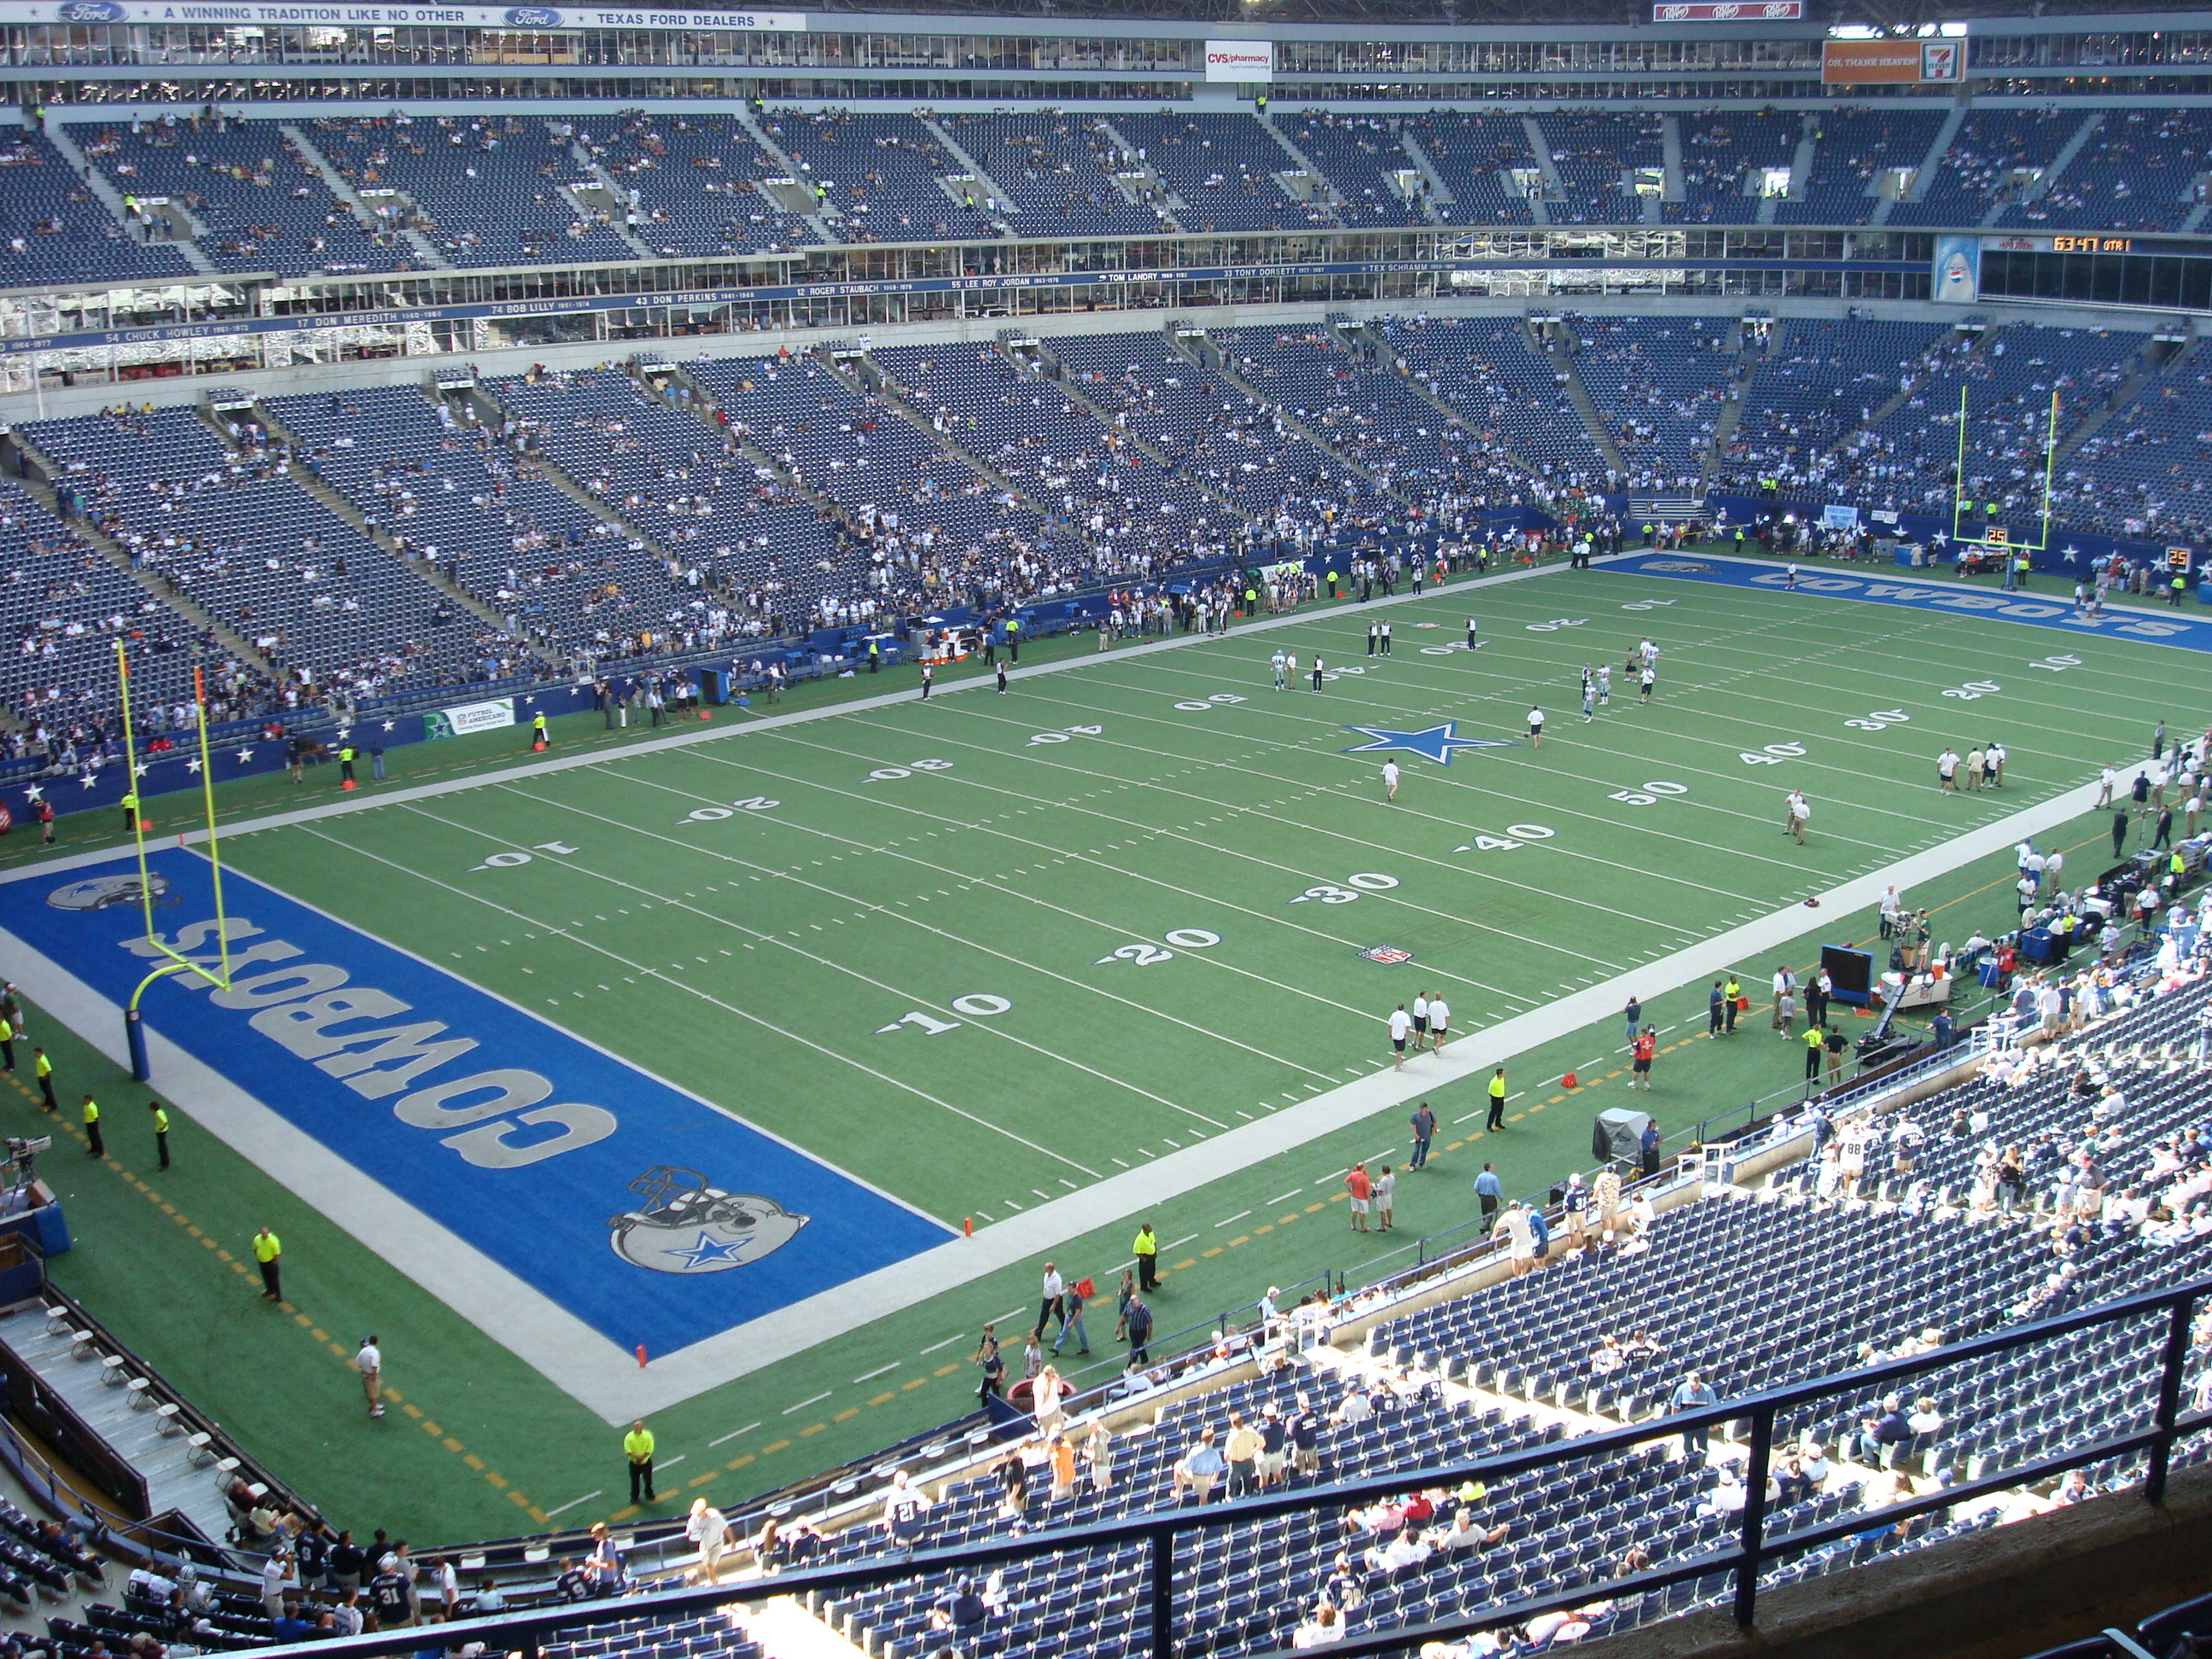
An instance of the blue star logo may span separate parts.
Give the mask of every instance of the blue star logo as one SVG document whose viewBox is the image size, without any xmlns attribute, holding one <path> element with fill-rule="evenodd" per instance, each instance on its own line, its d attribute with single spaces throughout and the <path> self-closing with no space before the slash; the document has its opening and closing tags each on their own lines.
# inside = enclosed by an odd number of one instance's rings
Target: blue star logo
<svg viewBox="0 0 2212 1659">
<path fill-rule="evenodd" d="M 688 1268 L 696 1269 L 703 1265 L 725 1263 L 735 1261 L 742 1253 L 744 1241 L 731 1243 L 720 1242 L 702 1231 L 694 1244 L 687 1249 L 665 1251 L 664 1254 L 683 1261 Z"/>
<path fill-rule="evenodd" d="M 1449 766 L 1454 750 L 1519 746 L 1510 740 L 1462 738 L 1455 734 L 1455 721 L 1448 720 L 1418 732 L 1404 732 L 1374 726 L 1352 725 L 1345 728 L 1369 738 L 1371 741 L 1341 751 L 1346 753 L 1401 751 L 1420 755 L 1439 764 Z"/>
</svg>

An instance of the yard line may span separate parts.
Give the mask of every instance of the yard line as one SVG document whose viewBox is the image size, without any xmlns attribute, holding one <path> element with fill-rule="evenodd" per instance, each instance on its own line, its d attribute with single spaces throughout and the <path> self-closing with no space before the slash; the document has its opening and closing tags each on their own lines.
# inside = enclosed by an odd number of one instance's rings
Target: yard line
<svg viewBox="0 0 2212 1659">
<path fill-rule="evenodd" d="M 782 1409 L 781 1414 L 788 1416 L 808 1407 L 831 1399 L 833 1391 L 825 1391 Z"/>
<path fill-rule="evenodd" d="M 544 1512 L 546 1517 L 550 1519 L 604 1495 L 602 1491 L 594 1491 Z"/>
<path fill-rule="evenodd" d="M 1287 927 L 1338 945 L 1356 948 L 1357 940 L 1333 934 L 1288 918 L 1236 903 L 1216 894 L 1200 891 L 1134 869 L 1094 860 L 1081 854 L 1038 841 L 1029 844 L 1055 854 L 1065 862 L 1094 865 L 1097 869 L 1275 926 Z M 851 799 L 874 802 L 876 799 L 792 777 L 788 771 L 750 762 L 729 759 L 720 756 L 705 756 L 717 764 L 776 781 L 780 786 L 814 787 Z M 1518 1003 L 1533 1004 L 1536 1000 L 1523 994 L 1509 991 L 1460 975 L 1438 972 L 1437 975 Z M 1257 979 L 1304 996 L 1311 994 L 1215 959 L 1194 952 L 1187 959 L 1201 962 L 1212 961 L 1243 976 Z M 964 780 L 968 786 L 995 794 L 1027 800 L 1035 799 L 1012 790 L 969 780 Z M 897 803 L 882 802 L 899 811 L 933 818 L 941 823 L 959 822 L 945 815 Z M 858 759 L 852 751 L 811 744 L 806 745 Z M 1054 802 L 1054 805 L 1067 811 L 1085 811 L 1091 810 L 1075 807 L 1072 802 Z M 1377 1024 L 1382 1017 L 1359 1010 L 1349 1010 Z M 1346 1007 L 1328 999 L 1315 997 L 1334 1006 Z M 1006 835 L 1006 831 L 993 830 L 988 833 Z M 1082 919 L 1095 923 L 1097 918 L 1086 916 Z"/>
<path fill-rule="evenodd" d="M 1171 830 L 1161 829 L 1151 832 L 1160 839 L 1182 842 L 1266 868 L 1278 871 L 1295 880 L 1310 884 L 1328 881 L 1328 877 L 1316 875 L 1255 854 Z M 1484 924 L 1491 933 L 1530 946 L 1594 963 L 1614 972 L 1620 971 L 1617 964 L 1559 943 L 1514 933 L 1491 924 Z M 1462 921 L 1455 913 L 1413 902 L 1387 891 L 1369 895 L 1387 905 L 1393 905 L 1419 915 L 1440 920 Z M 935 739 L 940 745 L 965 748 L 1000 759 L 1008 757 L 1003 750 L 939 733 Z M 1338 834 L 1338 837 L 1398 856 L 1413 858 L 1426 862 L 1440 862 L 1361 838 Z M 942 775 L 945 781 L 965 788 L 996 788 L 953 774 Z M 1031 758 L 1031 763 L 1063 771 L 1079 771 L 1079 768 L 1040 757 Z M 1495 994 L 1510 995 L 1514 994 L 1455 974 L 1449 976 Z M 1167 793 L 1184 795 L 1192 799 L 1205 799 L 1188 791 L 1164 790 Z M 852 755 L 852 751 L 837 750 L 828 744 L 810 743 L 811 746 Z M 880 731 L 896 730 L 867 722 L 855 721 Z M 880 758 L 872 758 L 868 763 L 879 767 L 886 763 Z M 1122 818 L 1119 821 L 1135 828 L 1147 828 Z M 1431 975 L 1443 976 L 1441 969 L 1431 969 Z M 1461 866 L 1449 866 L 1457 872 Z M 866 758 L 854 754 L 855 759 Z M 1148 786 L 1158 789 L 1163 786 Z M 1136 787 L 1148 787 L 1133 784 Z"/>
<path fill-rule="evenodd" d="M 1429 864 L 1451 871 L 1455 876 L 1466 878 L 1471 876 L 1466 866 L 1447 859 L 1417 853 L 1399 846 L 1373 841 L 1345 830 L 1333 828 L 1327 824 L 1303 822 L 1292 823 L 1260 807 L 1243 807 L 1238 810 L 1270 821 L 1281 823 L 1307 834 L 1320 834 L 1393 857 Z M 1361 790 L 1323 784 L 1310 787 L 1310 795 L 1328 795 L 1373 805 L 1401 818 L 1411 816 L 1448 825 L 1454 834 L 1470 833 L 1462 821 L 1381 800 L 1370 789 Z M 1216 769 L 1279 784 L 1293 781 L 1237 758 L 1213 760 L 1197 756 L 1178 754 L 1177 757 L 1192 760 L 1198 769 Z M 1640 879 L 1649 879 L 1654 876 L 1732 898 L 1741 899 L 1747 896 L 1734 890 L 1713 887 L 1699 882 L 1667 875 L 1664 872 L 1622 865 L 1589 854 L 1580 856 L 1623 870 L 1631 870 Z M 1112 717 L 1131 719 L 1168 726 L 1181 733 L 1195 730 L 1188 722 L 1133 711 L 1109 710 Z M 1543 945 L 1560 953 L 1579 957 L 1585 962 L 1594 962 L 1607 971 L 1618 971 L 1613 964 L 1548 941 L 1528 939 L 1520 935 L 1508 933 L 1504 936 Z M 1579 901 L 1589 908 L 1643 924 L 1650 919 L 1644 914 L 1616 909 L 1585 898 Z M 1158 753 L 1158 750 L 1099 737 L 1085 740 L 1091 744 L 1150 755 Z M 1520 883 L 1486 872 L 1482 878 L 1527 891 L 1549 896 L 1551 890 Z M 963 710 L 973 718 L 1027 729 L 1029 723 L 1014 720 L 978 710 Z M 1311 754 L 1299 744 L 1262 738 L 1255 739 L 1282 753 Z M 1192 792 L 1166 788 L 1156 783 L 1139 784 L 1132 779 L 1133 787 L 1150 787 L 1165 793 L 1210 803 L 1210 798 Z M 1057 702 L 1063 708 L 1084 708 L 1094 713 L 1099 712 L 1097 702 L 1076 705 L 1061 699 L 1044 698 L 1040 701 Z M 1277 710 L 1273 705 L 1266 705 L 1263 712 L 1281 714 L 1285 718 L 1306 719 L 1288 710 Z M 999 757 L 1003 751 L 981 744 L 969 744 Z M 855 720 L 854 724 L 884 729 L 879 722 Z M 1045 764 L 1065 768 L 1068 764 L 1031 757 Z M 1795 870 L 1800 866 L 1784 860 L 1766 860 Z M 1529 803 L 1550 810 L 1559 810 L 1556 803 Z M 1340 723 L 1322 721 L 1322 725 L 1341 730 Z M 1618 822 L 1616 818 L 1606 817 L 1602 820 L 1610 825 Z M 1710 848 L 1710 842 L 1698 842 L 1700 848 Z M 1305 876 L 1308 880 L 1325 878 Z M 1274 867 L 1288 870 L 1290 866 L 1278 866 Z M 1224 739 L 1230 734 L 1219 733 Z"/>
<path fill-rule="evenodd" d="M 898 1369 L 902 1362 L 894 1361 L 887 1364 L 854 1378 L 853 1382 L 855 1385 L 865 1382 Z"/>
<path fill-rule="evenodd" d="M 763 768 L 739 761 L 729 761 L 716 754 L 708 754 L 701 759 L 709 759 L 718 765 L 727 765 L 738 772 L 753 772 L 760 776 L 772 776 L 786 791 L 796 787 L 804 787 L 807 790 L 818 790 L 821 793 L 839 796 L 846 801 L 860 801 L 895 811 L 903 811 L 922 818 L 932 818 L 938 823 L 945 823 L 949 825 L 959 825 L 964 830 L 975 830 L 1032 848 L 1055 854 L 1060 863 L 1074 863 L 1080 859 L 1078 854 L 1070 854 L 1043 841 L 1030 841 L 1025 836 L 1017 836 L 1007 830 L 1000 830 L 990 823 L 965 823 L 939 811 L 930 811 L 925 807 L 915 807 L 901 801 L 884 801 L 882 796 L 871 796 L 849 790 L 839 790 L 836 786 L 805 779 L 795 779 L 784 772 L 776 772 L 771 768 Z M 1340 1009 L 1343 1012 L 1358 1016 L 1361 1020 L 1378 1020 L 1378 1017 L 1366 1009 L 1357 1009 L 1347 1002 L 1340 1002 L 1333 998 L 1326 998 L 1316 991 L 1307 991 L 1296 984 L 1286 984 L 1281 980 L 1271 980 L 1263 973 L 1258 973 L 1208 956 L 1188 956 L 1185 959 L 1221 969 L 1246 980 L 1255 980 L 1261 984 L 1269 984 L 1279 991 L 1290 991 L 1291 995 L 1302 995 L 1332 1009 Z M 1150 945 L 1152 940 L 1143 933 L 1131 933 L 1099 920 L 1096 915 L 1060 905 L 1014 887 L 994 887 L 994 890 L 1009 898 L 1018 898 L 1028 905 L 1036 905 L 1040 908 L 1093 927 L 1102 927 L 1115 937 L 1136 945 Z M 1143 880 L 1177 894 L 1185 894 L 1192 898 L 1202 898 L 1207 902 L 1222 902 L 1204 894 L 1196 894 L 1187 887 L 1180 887 L 1163 880 L 1156 880 L 1149 876 L 1139 876 L 1116 865 L 1101 864 L 1098 868 L 1118 876 L 1128 876 L 1134 880 Z M 769 818 L 769 823 L 788 823 L 812 836 L 822 836 L 831 841 L 844 841 L 854 848 L 867 848 L 867 843 L 842 836 L 830 830 L 821 830 L 781 818 Z M 925 858 L 918 858 L 906 852 L 897 852 L 890 848 L 868 848 L 873 852 L 883 852 L 896 858 L 904 858 L 908 862 L 939 874 L 950 874 L 945 865 L 933 865 Z M 646 779 L 632 779 L 628 775 L 608 769 L 608 775 L 627 783 L 646 783 Z M 653 787 L 672 791 L 673 795 L 684 793 L 665 783 L 653 783 Z M 696 801 L 707 801 L 711 796 L 690 796 Z M 1335 945 L 1347 945 L 1348 940 L 1331 940 Z M 1316 933 L 1316 938 L 1329 938 L 1327 933 Z M 991 887 L 991 883 L 977 883 L 984 887 Z M 1259 915 L 1259 911 L 1247 911 L 1253 915 Z M 1265 921 L 1276 921 L 1276 918 L 1265 918 Z M 1003 790 L 999 794 L 1012 794 Z M 1044 869 L 1044 865 L 1040 865 L 1040 869 Z M 1315 929 L 1302 929 L 1308 932 Z M 683 845 L 692 845 L 691 842 Z"/>
<path fill-rule="evenodd" d="M 710 1449 L 751 1431 L 760 1426 L 759 1421 L 755 1421 L 708 1443 Z"/>
<path fill-rule="evenodd" d="M 747 927 L 731 918 L 720 916 L 680 900 L 671 899 L 654 890 L 634 884 L 584 864 L 564 860 L 551 867 L 590 877 L 659 901 L 669 908 L 684 910 L 714 925 L 750 934 L 759 942 L 774 945 L 901 999 L 912 997 L 922 1006 L 934 1007 L 950 1012 L 943 1005 L 872 977 L 854 967 L 791 945 L 787 940 Z M 1004 1029 L 989 1024 L 979 1024 L 976 1028 L 996 1036 L 1177 1111 L 1219 1127 L 1218 1121 L 1131 1083 L 1021 1037 Z M 617 828 L 694 853 L 704 851 L 677 839 L 591 811 L 575 805 L 550 799 L 510 786 L 501 786 L 504 790 L 526 799 Z M 524 844 L 479 828 L 450 820 L 416 806 L 409 806 L 405 810 L 462 832 L 520 851 Z M 779 871 L 726 854 L 707 852 L 704 855 L 741 866 L 754 869 L 827 893 L 832 892 L 814 882 L 794 878 L 787 872 Z M 959 938 L 921 922 L 918 918 L 896 917 L 940 937 Z M 978 944 L 973 946 L 1002 960 L 1018 964 L 1018 959 Z M 1040 966 L 1035 971 L 1070 984 L 1081 984 Z M 844 903 L 861 902 L 844 895 L 831 893 Z M 883 907 L 872 907 L 888 917 L 893 913 Z M 1170 1016 L 1161 1016 L 1181 1024 L 1188 1024 Z M 685 798 L 696 799 L 679 791 L 670 791 Z M 1108 993 L 1100 992 L 1115 1000 L 1124 1000 Z M 1296 1066 L 1294 1069 L 1310 1072 L 1310 1068 Z"/>
<path fill-rule="evenodd" d="M 1163 1253 L 1172 1250 L 1184 1245 L 1196 1241 L 1198 1235 L 1191 1235 L 1172 1242 L 1160 1248 Z"/>
<path fill-rule="evenodd" d="M 1250 1209 L 1213 1224 L 1216 1230 L 1233 1224 L 1237 1221 L 1245 1218 L 1254 1212 Z"/>
<path fill-rule="evenodd" d="M 1621 825 L 1618 816 L 1575 808 L 1559 801 L 1508 793 L 1440 774 L 1433 781 L 1460 789 L 1477 791 L 1492 800 L 1507 801 L 1545 811 L 1582 818 L 1614 830 Z M 1540 846 L 1566 856 L 1630 873 L 1641 881 L 1656 878 L 1739 901 L 1747 895 L 1646 866 L 1632 866 L 1547 840 Z M 1455 834 L 1473 834 L 1476 829 L 1456 817 L 1429 812 L 1407 804 L 1382 802 L 1370 789 L 1322 784 L 1313 788 L 1312 794 L 1324 794 L 1376 805 L 1400 818 L 1413 817 L 1449 825 Z M 1452 870 L 1455 874 L 1468 874 L 1467 866 L 1445 859 L 1416 854 L 1319 825 L 1300 823 L 1293 827 L 1320 833 Z M 1231 760 L 1201 763 L 1273 781 L 1285 781 L 1277 775 Z M 1133 711 L 1113 709 L 1104 711 L 1115 718 L 1133 719 L 1170 726 L 1179 731 L 1192 730 L 1186 723 Z M 1710 840 L 1638 826 L 1641 832 L 1708 851 L 1713 847 Z M 1310 755 L 1316 752 L 1294 741 L 1255 737 L 1251 739 L 1285 753 Z M 1741 860 L 1771 864 L 1794 871 L 1802 867 L 1794 861 L 1746 852 L 1732 854 Z M 1595 904 L 1594 908 L 1641 923 L 1650 921 L 1645 915 Z M 1042 698 L 1037 700 L 1060 702 L 1062 707 L 1100 712 L 1098 702 L 1072 703 L 1061 699 Z M 1504 884 L 1530 892 L 1548 893 L 1549 889 L 1507 880 Z M 1277 710 L 1270 704 L 1265 712 L 1277 713 L 1284 718 L 1307 720 L 1289 709 Z M 1263 818 L 1273 816 L 1256 807 L 1245 809 Z M 1311 723 L 1341 729 L 1340 723 L 1323 720 Z M 1423 711 L 1424 718 L 1441 718 L 1432 711 Z M 1484 879 L 1504 880 L 1486 872 Z"/>
<path fill-rule="evenodd" d="M 620 955 L 573 932 L 534 919 L 478 894 L 455 886 L 311 827 L 304 832 L 334 846 L 533 927 L 626 966 L 636 973 L 671 987 L 807 1048 L 825 1057 L 842 1061 L 890 1086 L 940 1107 L 1096 1179 L 1098 1172 L 854 1059 L 779 1026 L 748 1011 Z M 714 1103 L 706 1102 L 711 1107 L 817 1162 L 815 1155 Z"/>
<path fill-rule="evenodd" d="M 944 1340 L 929 1346 L 919 1351 L 919 1357 L 926 1357 L 963 1339 L 961 1334 Z"/>
<path fill-rule="evenodd" d="M 1304 1189 L 1292 1189 L 1291 1191 L 1267 1200 L 1267 1206 L 1272 1208 L 1292 1198 L 1302 1195 Z"/>
<path fill-rule="evenodd" d="M 657 1460 L 654 1465 L 656 1472 L 663 1471 L 687 1460 L 688 1453 L 664 1460 Z M 827 1393 L 817 1397 L 817 1399 L 825 1400 L 830 1397 Z"/>
</svg>

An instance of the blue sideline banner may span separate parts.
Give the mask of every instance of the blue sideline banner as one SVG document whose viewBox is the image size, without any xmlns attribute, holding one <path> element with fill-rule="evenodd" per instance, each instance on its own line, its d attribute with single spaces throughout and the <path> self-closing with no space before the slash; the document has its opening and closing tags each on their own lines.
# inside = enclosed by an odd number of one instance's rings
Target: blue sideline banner
<svg viewBox="0 0 2212 1659">
<path fill-rule="evenodd" d="M 620 1377 L 638 1347 L 665 1357 L 946 1242 L 953 1230 L 747 1123 L 732 1109 L 680 1090 L 517 1005 L 307 907 L 233 869 L 225 871 L 226 927 L 217 929 L 208 862 L 198 854 L 170 848 L 149 859 L 156 928 L 171 948 L 211 967 L 227 934 L 233 975 L 227 992 L 190 975 L 156 981 L 141 1003 L 146 1028 L 249 1098 L 225 1121 L 220 1102 L 195 1105 L 238 1150 L 394 1261 L 558 1382 L 568 1367 Z M 119 1012 L 159 957 L 146 940 L 136 862 L 127 856 L 0 884 L 0 927 Z M 425 1273 L 422 1241 L 439 1241 Z"/>
</svg>

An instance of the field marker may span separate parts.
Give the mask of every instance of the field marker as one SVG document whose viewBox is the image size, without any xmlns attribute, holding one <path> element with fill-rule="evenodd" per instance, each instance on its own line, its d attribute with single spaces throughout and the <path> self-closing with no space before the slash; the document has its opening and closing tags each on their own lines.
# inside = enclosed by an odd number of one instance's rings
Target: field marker
<svg viewBox="0 0 2212 1659">
<path fill-rule="evenodd" d="M 1290 1192 L 1266 1200 L 1267 1207 L 1272 1208 L 1291 1198 L 1298 1196 L 1303 1189 L 1293 1189 Z"/>
<path fill-rule="evenodd" d="M 902 1362 L 895 1361 L 853 1379 L 854 1384 L 863 1383 L 896 1370 Z M 720 1444 L 720 1441 L 709 1444 Z"/>
<path fill-rule="evenodd" d="M 813 1405 L 832 1398 L 832 1392 L 826 1391 L 782 1409 L 781 1414 L 788 1416 Z"/>
<path fill-rule="evenodd" d="M 759 1421 L 755 1421 L 708 1443 L 710 1449 L 760 1426 Z"/>
<path fill-rule="evenodd" d="M 1216 1229 L 1224 1227 L 1249 1216 L 1254 1212 L 1248 1210 L 1213 1224 Z"/>
<path fill-rule="evenodd" d="M 544 1512 L 546 1518 L 550 1519 L 604 1495 L 602 1491 L 595 1491 Z"/>
</svg>

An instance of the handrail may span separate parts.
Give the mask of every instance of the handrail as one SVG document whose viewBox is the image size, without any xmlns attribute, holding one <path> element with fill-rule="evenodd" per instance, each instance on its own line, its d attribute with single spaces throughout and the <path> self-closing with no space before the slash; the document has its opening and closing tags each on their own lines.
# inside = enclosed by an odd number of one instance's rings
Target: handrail
<svg viewBox="0 0 2212 1659">
<path fill-rule="evenodd" d="M 2142 1495 L 2150 1504 L 2163 1501 L 2172 1444 L 2178 1437 L 2212 1428 L 2212 1412 L 2184 1416 L 2179 1410 L 2193 1310 L 2212 1290 L 2211 1277 L 1994 1332 L 1925 1352 L 1524 1450 L 1109 1522 L 1053 1528 L 978 1544 L 775 1575 L 765 1580 L 702 1586 L 459 1621 L 443 1628 L 439 1643 L 450 1649 L 474 1641 L 536 1659 L 545 1637 L 578 1626 L 708 1613 L 767 1594 L 831 1593 L 1064 1553 L 1141 1544 L 1149 1549 L 1150 1650 L 1154 1659 L 1173 1659 L 1177 1649 L 1171 1617 L 1176 1541 L 1183 1535 L 1316 1509 L 1339 1510 L 1419 1486 L 1448 1486 L 1472 1479 L 1490 1486 L 1514 1475 L 1638 1449 L 1656 1439 L 1696 1434 L 1747 1417 L 1752 1425 L 1747 1506 L 1736 1518 L 1735 1544 L 1668 1566 L 1540 1598 L 1492 1605 L 1473 1615 L 1419 1627 L 1401 1627 L 1331 1645 L 1346 1656 L 1413 1650 L 1426 1640 L 1457 1638 L 1593 1601 L 1667 1587 L 1725 1571 L 1735 1574 L 1735 1618 L 1747 1630 L 1755 1624 L 1759 1567 L 1776 1553 L 1802 1550 L 1910 1520 L 2133 1452 L 2150 1454 Z M 2160 1390 L 2150 1426 L 1943 1488 L 1937 1492 L 1769 1538 L 1765 1530 L 1765 1489 L 1779 1418 L 1829 1396 L 1875 1395 L 1908 1377 L 2156 1313 L 2166 1319 Z M 414 1652 L 421 1632 L 401 1630 L 257 1651 L 347 1659 Z"/>
</svg>

